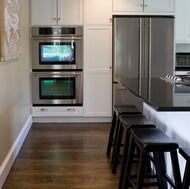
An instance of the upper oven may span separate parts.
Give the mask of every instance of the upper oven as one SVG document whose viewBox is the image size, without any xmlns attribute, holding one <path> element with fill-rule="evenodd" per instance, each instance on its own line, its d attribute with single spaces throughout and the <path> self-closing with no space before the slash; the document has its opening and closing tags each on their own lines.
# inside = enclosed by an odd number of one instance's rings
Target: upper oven
<svg viewBox="0 0 190 189">
<path fill-rule="evenodd" d="M 58 26 L 52 26 L 50 27 L 31 27 L 31 55 L 32 67 L 33 71 L 38 70 L 74 70 L 72 69 L 79 70 L 83 70 L 83 26 L 70 26 L 66 27 Z"/>
</svg>

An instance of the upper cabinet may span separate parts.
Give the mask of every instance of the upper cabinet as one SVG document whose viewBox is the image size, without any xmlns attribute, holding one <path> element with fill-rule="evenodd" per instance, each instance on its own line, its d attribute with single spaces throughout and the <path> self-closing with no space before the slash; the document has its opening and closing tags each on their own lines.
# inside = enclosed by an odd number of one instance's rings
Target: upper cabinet
<svg viewBox="0 0 190 189">
<path fill-rule="evenodd" d="M 176 43 L 190 43 L 190 1 L 188 0 L 176 0 L 176 10 L 175 14 L 176 26 Z"/>
<path fill-rule="evenodd" d="M 113 0 L 113 10 L 114 14 L 139 14 L 137 13 L 142 14 L 174 14 L 174 10 L 175 5 L 174 0 Z"/>
<path fill-rule="evenodd" d="M 83 24 L 83 0 L 31 0 L 31 25 L 79 25 Z"/>
<path fill-rule="evenodd" d="M 84 0 L 84 24 L 87 25 L 111 25 L 112 21 L 112 5 L 111 0 Z"/>
</svg>

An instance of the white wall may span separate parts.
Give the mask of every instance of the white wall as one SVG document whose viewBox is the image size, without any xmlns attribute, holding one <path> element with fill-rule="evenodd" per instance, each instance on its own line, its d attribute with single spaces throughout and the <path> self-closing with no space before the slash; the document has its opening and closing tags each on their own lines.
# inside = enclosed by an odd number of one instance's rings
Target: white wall
<svg viewBox="0 0 190 189">
<path fill-rule="evenodd" d="M 21 31 L 20 36 L 21 34 L 21 56 L 17 59 L 5 62 L 0 62 L 0 189 L 3 181 L 2 177 L 4 176 L 3 172 L 5 168 L 6 163 L 8 163 L 10 156 L 10 152 L 16 150 L 12 148 L 14 148 L 17 140 L 18 143 L 18 138 L 20 139 L 24 128 L 29 122 L 28 121 L 30 118 L 30 98 L 29 75 L 29 0 L 20 0 L 21 7 L 20 12 L 21 10 L 21 18 L 20 23 Z"/>
</svg>

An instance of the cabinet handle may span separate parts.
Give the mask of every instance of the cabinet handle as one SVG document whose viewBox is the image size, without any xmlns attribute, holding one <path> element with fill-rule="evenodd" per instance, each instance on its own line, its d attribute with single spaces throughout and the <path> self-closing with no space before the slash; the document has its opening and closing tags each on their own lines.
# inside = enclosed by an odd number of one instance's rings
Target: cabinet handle
<svg viewBox="0 0 190 189">
<path fill-rule="evenodd" d="M 59 17 L 58 20 L 61 20 Z"/>
<path fill-rule="evenodd" d="M 41 108 L 40 111 L 47 112 L 48 110 L 48 108 Z"/>
<path fill-rule="evenodd" d="M 75 111 L 75 108 L 68 108 L 67 111 L 71 111 L 69 112 L 74 111 Z"/>
</svg>

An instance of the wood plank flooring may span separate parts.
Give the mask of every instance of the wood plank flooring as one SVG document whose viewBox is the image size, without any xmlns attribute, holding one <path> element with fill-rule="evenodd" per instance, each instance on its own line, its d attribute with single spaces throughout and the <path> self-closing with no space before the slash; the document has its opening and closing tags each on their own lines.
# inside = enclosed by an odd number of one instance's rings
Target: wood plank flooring
<svg viewBox="0 0 190 189">
<path fill-rule="evenodd" d="M 90 124 L 84 123 L 78 124 L 72 123 L 66 124 L 50 123 L 46 124 L 40 123 L 35 123 L 32 127 L 18 156 L 2 189 L 118 189 L 118 178 L 119 172 L 115 175 L 111 174 L 110 159 L 106 157 L 106 150 L 110 126 L 110 124 L 104 123 Z"/>
</svg>

